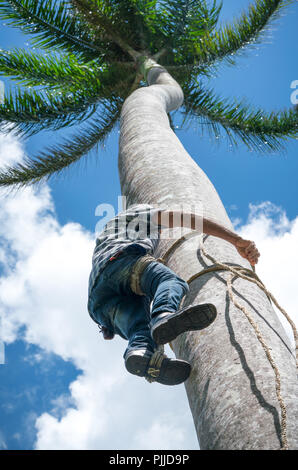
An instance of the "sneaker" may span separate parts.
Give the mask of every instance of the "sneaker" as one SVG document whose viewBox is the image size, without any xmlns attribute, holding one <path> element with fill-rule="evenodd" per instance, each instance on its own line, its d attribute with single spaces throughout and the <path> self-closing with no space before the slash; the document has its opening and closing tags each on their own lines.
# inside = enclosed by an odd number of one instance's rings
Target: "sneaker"
<svg viewBox="0 0 298 470">
<path fill-rule="evenodd" d="M 209 326 L 215 319 L 217 314 L 216 307 L 212 304 L 200 304 L 198 305 L 185 307 L 173 313 L 167 312 L 162 313 L 153 318 L 150 323 L 151 329 L 151 334 L 154 341 L 158 344 L 165 344 L 170 342 L 184 332 L 189 331 L 201 330 Z"/>
<path fill-rule="evenodd" d="M 177 359 L 169 359 L 166 355 L 159 352 L 153 353 L 144 349 L 132 350 L 128 352 L 125 358 L 125 366 L 129 373 L 143 377 L 150 382 L 156 381 L 157 382 L 166 385 L 177 385 L 182 383 L 189 378 L 191 367 L 189 363 L 185 361 Z"/>
</svg>

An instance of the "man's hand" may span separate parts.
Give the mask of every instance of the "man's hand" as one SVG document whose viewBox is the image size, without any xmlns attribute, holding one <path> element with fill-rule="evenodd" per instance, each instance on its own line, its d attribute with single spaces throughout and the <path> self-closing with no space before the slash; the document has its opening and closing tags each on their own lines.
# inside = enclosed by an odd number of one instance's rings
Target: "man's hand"
<svg viewBox="0 0 298 470">
<path fill-rule="evenodd" d="M 249 261 L 252 266 L 254 266 L 258 261 L 260 254 L 254 242 L 250 240 L 245 240 L 241 238 L 235 241 L 235 246 L 237 250 L 241 256 Z"/>
<path fill-rule="evenodd" d="M 114 333 L 112 332 L 107 328 L 103 326 L 100 327 L 100 331 L 103 335 L 103 338 L 106 340 L 110 340 L 114 338 Z"/>
</svg>

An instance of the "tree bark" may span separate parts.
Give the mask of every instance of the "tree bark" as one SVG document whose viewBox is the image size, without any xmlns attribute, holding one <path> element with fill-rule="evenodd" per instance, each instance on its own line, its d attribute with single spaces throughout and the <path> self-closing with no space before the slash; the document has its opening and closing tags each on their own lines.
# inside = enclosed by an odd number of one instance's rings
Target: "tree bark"
<svg viewBox="0 0 298 470">
<path fill-rule="evenodd" d="M 228 272 L 211 272 L 200 277 L 192 282 L 184 305 L 210 302 L 216 305 L 218 313 L 216 321 L 206 330 L 181 335 L 173 343 L 175 355 L 192 363 L 192 373 L 185 385 L 201 449 L 245 450 L 260 449 L 281 449 L 280 407 L 276 397 L 274 373 L 254 331 L 241 311 L 231 305 L 225 289 Z M 233 229 L 223 205 L 212 183 L 186 151 L 170 127 L 167 113 L 180 107 L 184 99 L 181 88 L 164 69 L 156 67 L 149 71 L 147 80 L 150 86 L 139 89 L 132 93 L 124 103 L 121 118 L 119 161 L 119 170 L 122 193 L 127 197 L 127 205 L 138 203 L 158 204 L 169 208 L 182 204 L 202 204 L 205 216 Z M 235 294 L 240 303 L 247 307 L 258 325 L 281 373 L 281 392 L 287 408 L 287 432 L 290 449 L 297 449 L 298 433 L 294 431 L 297 420 L 297 386 L 294 354 L 288 338 L 266 295 L 254 284 L 238 278 L 233 285 Z M 185 280 L 212 263 L 200 253 L 197 237 L 193 237 L 180 245 L 171 255 L 166 264 Z M 208 236 L 204 244 L 207 252 L 222 262 L 235 264 L 250 268 L 249 264 L 240 256 L 232 245 L 220 239 Z M 162 240 L 157 256 L 161 256 L 175 240 Z"/>
</svg>

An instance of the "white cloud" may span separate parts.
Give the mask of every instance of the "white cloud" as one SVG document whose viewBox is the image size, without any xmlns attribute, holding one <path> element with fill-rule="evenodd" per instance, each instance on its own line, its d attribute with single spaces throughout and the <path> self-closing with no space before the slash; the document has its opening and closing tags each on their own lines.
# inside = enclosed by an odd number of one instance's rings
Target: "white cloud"
<svg viewBox="0 0 298 470">
<path fill-rule="evenodd" d="M 169 445 L 171 449 L 176 449 L 180 447 L 184 440 L 184 436 L 183 432 L 186 423 L 183 423 L 183 416 L 179 413 L 174 418 L 172 414 L 162 414 L 155 420 L 153 422 L 150 428 L 142 430 L 135 438 L 134 443 L 134 448 L 147 449 L 164 449 L 163 444 L 166 441 Z"/>
<path fill-rule="evenodd" d="M 250 205 L 250 213 L 248 223 L 239 230 L 240 235 L 244 237 L 255 241 L 261 254 L 256 269 L 257 273 L 267 288 L 274 296 L 279 303 L 281 307 L 285 309 L 297 326 L 298 324 L 298 316 L 297 307 L 298 301 L 297 278 L 298 252 L 298 215 L 294 220 L 290 221 L 283 209 L 268 201 L 258 205 Z M 291 327 L 279 310 L 275 309 L 287 333 L 292 340 L 293 337 Z"/>
<path fill-rule="evenodd" d="M 11 134 L 6 135 L 0 132 L 0 138 L 1 160 L 1 167 L 14 163 L 18 163 L 22 161 L 24 157 L 24 151 L 22 145 L 18 139 Z"/>
<path fill-rule="evenodd" d="M 0 429 L 0 450 L 5 450 L 7 449 L 7 445 L 4 438 L 2 433 Z"/>
</svg>

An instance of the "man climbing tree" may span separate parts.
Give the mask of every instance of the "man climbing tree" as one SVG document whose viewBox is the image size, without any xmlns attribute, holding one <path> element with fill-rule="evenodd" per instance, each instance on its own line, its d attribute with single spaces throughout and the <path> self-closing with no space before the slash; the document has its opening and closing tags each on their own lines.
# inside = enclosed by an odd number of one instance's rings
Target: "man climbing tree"
<svg viewBox="0 0 298 470">
<path fill-rule="evenodd" d="M 280 150 L 282 141 L 298 136 L 298 109 L 267 112 L 239 99 L 231 100 L 217 95 L 207 84 L 212 73 L 221 71 L 217 63 L 234 64 L 235 54 L 261 38 L 268 25 L 292 1 L 284 0 L 256 0 L 236 19 L 225 25 L 218 25 L 222 3 L 204 0 L 46 0 L 0 0 L 0 17 L 33 37 L 34 45 L 46 50 L 47 54 L 26 50 L 0 51 L 0 72 L 20 81 L 22 88 L 6 95 L 0 107 L 1 127 L 29 136 L 44 129 L 57 129 L 83 122 L 78 132 L 24 162 L 12 165 L 0 171 L 0 186 L 21 186 L 40 181 L 60 172 L 80 159 L 104 140 L 120 119 L 119 174 L 122 194 L 126 196 L 129 209 L 136 204 L 149 204 L 170 210 L 175 205 L 203 204 L 205 221 L 216 221 L 219 230 L 234 228 L 212 183 L 187 152 L 175 134 L 171 112 L 181 109 L 186 118 L 196 121 L 201 129 L 208 129 L 217 139 L 221 133 L 233 144 L 239 139 L 252 150 Z M 253 273 L 249 264 L 242 256 L 251 249 L 256 261 L 258 254 L 253 246 L 232 246 L 219 232 L 206 235 L 203 248 L 199 250 L 195 237 L 184 242 L 167 259 L 167 266 L 176 278 L 187 280 L 190 285 L 183 304 L 184 312 L 198 304 L 196 319 L 201 317 L 198 311 L 209 311 L 209 324 L 216 307 L 218 315 L 212 327 L 179 335 L 172 342 L 175 355 L 186 362 L 163 362 L 167 373 L 158 373 L 159 380 L 179 382 L 188 375 L 190 361 L 193 373 L 184 384 L 202 449 L 285 449 L 297 447 L 295 412 L 297 408 L 297 387 L 295 358 L 287 337 L 261 284 L 250 283 Z M 166 312 L 159 327 L 158 316 L 152 319 L 152 337 L 173 322 L 179 322 L 179 334 L 186 325 L 187 314 L 179 315 L 178 300 L 172 312 Z M 165 272 L 160 263 L 152 261 L 139 279 L 145 296 L 134 294 L 138 301 L 151 298 L 156 302 L 156 293 L 146 292 L 144 277 L 156 269 Z M 148 252 L 134 254 L 136 262 L 144 255 L 165 256 L 171 243 L 162 239 L 153 251 L 150 241 Z M 110 261 L 118 252 L 118 247 L 105 267 L 95 260 L 94 281 L 101 266 L 106 274 L 126 259 L 121 255 Z M 236 305 L 235 295 L 243 302 L 257 328 L 258 336 L 243 314 L 243 304 Z M 104 277 L 100 275 L 90 298 L 90 310 L 96 318 L 92 303 L 96 301 L 95 291 Z M 126 365 L 135 371 L 134 353 Z M 172 374 L 180 368 L 183 372 L 178 379 Z M 182 281 L 179 296 L 186 292 Z M 129 287 L 129 274 L 122 274 Z M 101 312 L 99 320 L 110 318 Z M 251 275 L 242 278 L 243 269 Z M 112 312 L 110 303 L 101 301 Z M 265 355 L 261 344 L 268 345 Z M 132 340 L 126 329 L 124 336 Z M 143 372 L 148 374 L 143 360 Z"/>
<path fill-rule="evenodd" d="M 105 339 L 111 339 L 117 334 L 128 340 L 128 346 L 124 354 L 125 366 L 130 373 L 167 385 L 176 385 L 182 383 L 189 377 L 191 366 L 187 361 L 170 359 L 156 347 L 168 343 L 184 332 L 205 329 L 216 319 L 216 309 L 214 305 L 206 303 L 179 309 L 182 298 L 189 290 L 188 284 L 170 269 L 153 258 L 163 228 L 183 227 L 199 231 L 201 216 L 187 213 L 157 209 L 145 204 L 133 206 L 110 221 L 98 237 L 93 258 L 93 267 L 90 277 L 88 310 L 91 316 L 100 326 Z M 254 243 L 243 239 L 231 231 L 213 221 L 203 218 L 203 233 L 221 238 L 233 244 L 241 255 L 254 265 L 258 262 L 259 253 Z M 153 307 L 150 313 L 150 303 Z"/>
</svg>

